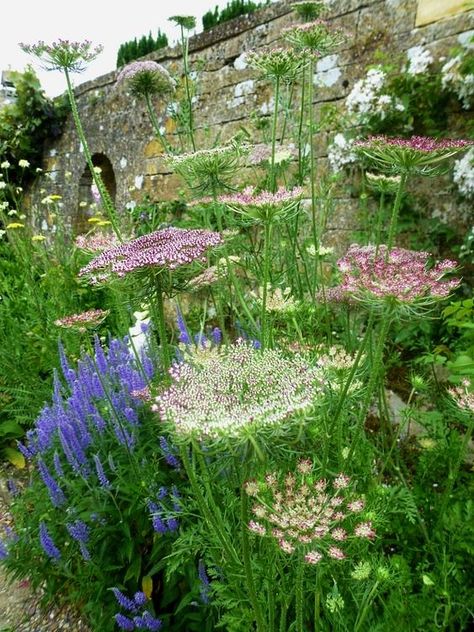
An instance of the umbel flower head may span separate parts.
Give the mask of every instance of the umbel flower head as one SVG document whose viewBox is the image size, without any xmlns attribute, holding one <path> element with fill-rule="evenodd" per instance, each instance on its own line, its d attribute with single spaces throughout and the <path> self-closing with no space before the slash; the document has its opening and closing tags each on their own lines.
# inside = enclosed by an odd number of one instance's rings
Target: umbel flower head
<svg viewBox="0 0 474 632">
<path fill-rule="evenodd" d="M 274 221 L 279 219 L 286 218 L 297 210 L 302 197 L 303 191 L 301 187 L 297 187 L 291 190 L 280 187 L 276 193 L 267 191 L 255 192 L 254 187 L 250 186 L 239 193 L 219 197 L 219 201 L 225 204 L 234 211 L 262 223 Z"/>
<path fill-rule="evenodd" d="M 209 193 L 223 188 L 228 190 L 229 184 L 238 167 L 241 156 L 247 153 L 247 147 L 233 142 L 228 145 L 211 149 L 196 151 L 168 157 L 168 164 L 180 175 L 184 178 L 191 189 L 204 193 Z"/>
<path fill-rule="evenodd" d="M 105 319 L 109 315 L 109 310 L 92 309 L 80 314 L 75 314 L 67 316 L 61 319 L 56 320 L 54 324 L 59 327 L 65 328 L 74 329 L 80 332 L 85 332 L 89 328 L 98 327 Z"/>
<path fill-rule="evenodd" d="M 93 46 L 92 42 L 88 40 L 81 42 L 73 42 L 60 39 L 50 45 L 42 41 L 32 45 L 20 43 L 20 48 L 25 52 L 35 56 L 41 60 L 43 64 L 43 68 L 47 70 L 62 70 L 72 72 L 82 72 L 88 63 L 92 61 L 101 53 L 103 49 L 102 45 Z"/>
<path fill-rule="evenodd" d="M 298 462 L 295 472 L 290 472 L 283 476 L 273 472 L 266 475 L 264 481 L 248 481 L 243 488 L 255 501 L 252 511 L 255 517 L 247 526 L 254 534 L 274 538 L 283 552 L 290 555 L 295 553 L 309 564 L 318 564 L 324 557 L 342 561 L 347 555 L 343 548 L 355 539 L 372 539 L 376 536 L 371 522 L 362 522 L 356 516 L 364 510 L 364 499 L 355 496 L 351 490 L 351 480 L 347 475 L 339 474 L 330 484 L 325 480 L 316 478 L 312 459 L 303 459 Z"/>
<path fill-rule="evenodd" d="M 196 26 L 196 18 L 193 16 L 180 16 L 176 15 L 169 18 L 168 20 L 173 22 L 184 29 L 189 30 L 193 30 Z"/>
<path fill-rule="evenodd" d="M 284 48 L 279 47 L 265 50 L 255 51 L 251 51 L 246 58 L 247 65 L 260 71 L 264 76 L 274 80 L 292 81 L 300 70 L 308 64 L 309 58 L 308 54 L 303 54 L 292 49 Z"/>
<path fill-rule="evenodd" d="M 387 247 L 383 245 L 379 247 L 352 245 L 344 256 L 336 263 L 342 275 L 341 285 L 337 288 L 339 294 L 359 302 L 373 305 L 382 304 L 388 301 L 415 313 L 417 309 L 431 307 L 435 302 L 448 296 L 460 283 L 459 279 L 444 279 L 445 275 L 454 272 L 457 266 L 456 262 L 444 260 L 429 267 L 430 253 L 394 248 L 387 254 Z"/>
<path fill-rule="evenodd" d="M 292 417 L 311 408 L 315 399 L 321 391 L 319 372 L 301 356 L 296 354 L 285 357 L 281 351 L 267 349 L 262 351 L 242 340 L 241 340 L 209 358 L 207 362 L 198 364 L 180 363 L 171 368 L 172 385 L 157 397 L 153 410 L 159 413 L 161 420 L 169 422 L 175 435 L 185 440 L 195 438 L 203 441 L 208 440 L 245 438 L 249 433 L 254 433 L 265 427 L 275 430 L 287 431 Z"/>
<path fill-rule="evenodd" d="M 303 1 L 292 2 L 291 5 L 292 9 L 305 21 L 312 21 L 319 17 L 324 10 L 326 5 L 326 0 L 301 0 Z"/>
<path fill-rule="evenodd" d="M 445 139 L 437 139 L 428 137 L 416 136 L 409 138 L 389 137 L 382 135 L 375 135 L 355 142 L 354 147 L 360 155 L 383 171 L 395 174 L 415 174 L 425 176 L 434 176 L 443 172 L 445 161 L 473 145 L 473 141 Z"/>
<path fill-rule="evenodd" d="M 322 56 L 328 54 L 344 42 L 348 35 L 345 31 L 336 28 L 329 25 L 329 23 L 323 20 L 318 19 L 313 21 L 298 25 L 294 25 L 283 30 L 284 39 L 297 49 L 302 50 L 306 49 L 315 52 Z"/>
<path fill-rule="evenodd" d="M 389 176 L 382 174 L 377 174 L 370 172 L 366 172 L 365 176 L 368 187 L 380 193 L 387 194 L 395 194 L 400 184 L 401 178 L 399 175 L 395 176 Z"/>
<path fill-rule="evenodd" d="M 172 270 L 195 261 L 206 261 L 205 255 L 208 249 L 222 244 L 222 239 L 219 233 L 206 230 L 181 229 L 172 227 L 168 227 L 140 237 L 105 251 L 100 254 L 79 271 L 79 276 L 85 276 L 99 272 L 109 274 L 113 274 L 122 277 L 129 273 L 149 268 L 158 268 Z"/>
<path fill-rule="evenodd" d="M 172 92 L 175 87 L 175 83 L 168 71 L 160 64 L 151 60 L 145 61 L 134 61 L 124 67 L 118 75 L 116 86 L 118 87 L 123 84 L 128 84 L 132 95 L 141 97 L 149 95 L 166 95 Z"/>
<path fill-rule="evenodd" d="M 448 390 L 451 396 L 452 396 L 456 405 L 464 411 L 468 413 L 474 414 L 474 392 L 471 388 L 471 381 L 468 379 L 464 379 L 459 386 L 454 387 Z"/>
</svg>

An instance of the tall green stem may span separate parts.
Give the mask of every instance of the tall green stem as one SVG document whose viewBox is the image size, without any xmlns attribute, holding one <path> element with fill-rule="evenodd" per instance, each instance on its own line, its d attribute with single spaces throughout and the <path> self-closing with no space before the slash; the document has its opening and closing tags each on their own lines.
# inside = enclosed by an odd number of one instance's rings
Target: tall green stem
<svg viewBox="0 0 474 632">
<path fill-rule="evenodd" d="M 159 122 L 155 110 L 151 101 L 151 96 L 147 91 L 145 97 L 147 108 L 152 126 L 156 136 L 157 136 L 161 143 L 165 152 L 169 154 L 170 152 L 170 146 L 167 142 L 164 136 L 161 132 Z"/>
<path fill-rule="evenodd" d="M 392 249 L 398 222 L 398 217 L 402 199 L 403 194 L 408 177 L 408 173 L 402 173 L 400 177 L 400 182 L 398 187 L 396 196 L 393 207 L 390 221 L 389 230 L 387 241 L 387 245 L 386 260 L 387 262 L 391 249 Z"/>
<path fill-rule="evenodd" d="M 297 563 L 296 576 L 295 611 L 296 609 L 296 624 L 295 628 L 296 632 L 304 632 L 303 622 L 304 602 L 304 592 L 303 588 L 304 574 L 304 563 L 300 558 Z"/>
<path fill-rule="evenodd" d="M 188 40 L 185 36 L 183 27 L 181 24 L 181 39 L 183 54 L 183 61 L 185 85 L 188 108 L 188 130 L 193 151 L 196 151 L 196 147 L 194 137 L 194 127 L 193 118 L 192 101 L 189 80 L 188 55 Z"/>
<path fill-rule="evenodd" d="M 355 625 L 354 632 L 358 632 L 361 628 L 361 626 L 364 622 L 367 616 L 370 606 L 377 591 L 378 586 L 379 584 L 377 580 L 373 586 L 371 590 L 364 601 L 363 606 L 359 610 L 359 615 L 356 621 Z"/>
<path fill-rule="evenodd" d="M 271 191 L 275 193 L 277 182 L 275 168 L 275 152 L 277 131 L 278 117 L 279 104 L 280 94 L 280 77 L 277 77 L 275 81 L 275 91 L 274 100 L 275 98 L 274 108 L 272 130 L 272 140 L 271 163 Z"/>
<path fill-rule="evenodd" d="M 163 288 L 161 275 L 164 272 L 159 272 L 155 277 L 156 309 L 158 330 L 160 341 L 160 352 L 163 372 L 166 374 L 171 364 L 170 360 L 164 312 L 163 293 Z"/>
<path fill-rule="evenodd" d="M 266 628 L 264 622 L 256 590 L 255 585 L 251 562 L 249 542 L 248 531 L 248 497 L 242 486 L 241 491 L 241 506 L 242 552 L 246 579 L 247 589 L 254 613 L 258 632 L 266 632 Z"/>
<path fill-rule="evenodd" d="M 109 193 L 102 179 L 95 169 L 80 117 L 74 95 L 73 87 L 70 78 L 68 70 L 64 69 L 67 85 L 67 92 L 73 118 L 87 164 L 91 173 L 92 178 L 98 190 L 105 208 L 106 208 L 112 227 L 119 240 L 122 241 L 120 230 L 118 225 L 116 211 Z"/>
<path fill-rule="evenodd" d="M 304 179 L 303 168 L 303 130 L 305 107 L 305 96 L 306 74 L 306 67 L 303 67 L 302 72 L 301 102 L 300 109 L 298 129 L 298 174 L 299 184 L 302 184 Z"/>
<path fill-rule="evenodd" d="M 271 241 L 272 225 L 272 221 L 266 221 L 264 228 L 264 255 L 263 278 L 262 303 L 261 314 L 261 346 L 262 350 L 269 346 L 269 338 L 267 330 L 268 321 L 267 310 L 267 304 L 268 288 L 270 268 Z"/>
<path fill-rule="evenodd" d="M 385 193 L 382 191 L 380 195 L 377 223 L 376 227 L 375 238 L 375 243 L 376 247 L 375 256 L 377 258 L 381 241 L 381 234 L 383 221 L 385 201 Z"/>
</svg>

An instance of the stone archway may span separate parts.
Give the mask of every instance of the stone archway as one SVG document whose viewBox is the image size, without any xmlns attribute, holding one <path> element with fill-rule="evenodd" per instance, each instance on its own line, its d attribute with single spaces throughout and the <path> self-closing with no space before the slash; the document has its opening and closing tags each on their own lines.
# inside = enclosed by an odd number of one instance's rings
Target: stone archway
<svg viewBox="0 0 474 632">
<path fill-rule="evenodd" d="M 78 206 L 75 218 L 73 229 L 76 234 L 87 232 L 91 228 L 91 224 L 87 221 L 92 217 L 97 215 L 100 210 L 100 197 L 94 189 L 92 175 L 88 166 L 86 165 L 79 182 L 78 201 Z M 94 166 L 101 169 L 101 177 L 113 203 L 115 203 L 116 191 L 116 179 L 112 164 L 109 158 L 104 153 L 96 153 L 92 155 L 92 162 Z"/>
</svg>

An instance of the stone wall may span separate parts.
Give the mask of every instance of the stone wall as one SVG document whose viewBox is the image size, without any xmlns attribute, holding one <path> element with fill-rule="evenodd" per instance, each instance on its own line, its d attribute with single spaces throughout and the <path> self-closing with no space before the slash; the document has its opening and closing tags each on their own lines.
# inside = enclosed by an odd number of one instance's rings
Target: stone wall
<svg viewBox="0 0 474 632">
<path fill-rule="evenodd" d="M 244 126 L 257 142 L 262 134 L 253 128 L 254 116 L 270 116 L 272 101 L 270 86 L 256 79 L 257 74 L 245 65 L 245 52 L 278 42 L 282 29 L 296 21 L 288 1 L 281 1 L 249 16 L 236 19 L 190 39 L 190 60 L 192 70 L 197 72 L 197 95 L 194 113 L 198 148 L 211 147 L 217 138 L 227 140 Z M 116 71 L 76 87 L 76 95 L 87 138 L 98 165 L 105 169 L 119 212 L 124 212 L 128 204 L 140 201 L 146 193 L 153 200 L 175 199 L 183 184 L 164 164 L 160 144 L 154 137 L 144 104 L 115 86 Z M 474 11 L 464 12 L 415 28 L 418 0 L 333 0 L 329 21 L 351 32 L 352 36 L 337 53 L 320 60 L 317 65 L 318 88 L 315 92 L 316 109 L 329 102 L 342 109 L 343 101 L 357 80 L 363 76 L 377 49 L 382 49 L 395 56 L 416 45 L 426 44 L 436 57 L 445 54 L 474 28 Z M 46 147 L 43 167 L 44 173 L 30 190 L 31 207 L 41 216 L 41 199 L 52 193 L 62 195 L 65 214 L 78 224 L 81 213 L 80 204 L 87 196 L 91 180 L 71 118 L 68 118 L 63 136 Z M 181 69 L 180 49 L 168 48 L 148 56 L 166 66 L 176 77 Z M 344 210 L 344 200 L 339 200 L 339 211 L 334 216 L 332 229 L 350 229 L 350 223 Z M 172 132 L 172 120 L 166 118 L 164 104 L 156 103 L 157 111 L 167 129 Z M 318 156 L 324 164 L 327 136 L 318 140 Z"/>
</svg>

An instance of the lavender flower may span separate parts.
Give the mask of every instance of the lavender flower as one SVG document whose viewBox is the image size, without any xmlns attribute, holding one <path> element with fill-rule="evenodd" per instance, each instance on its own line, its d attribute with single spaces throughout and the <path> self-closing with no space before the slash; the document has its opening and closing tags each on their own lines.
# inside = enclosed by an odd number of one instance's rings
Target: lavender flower
<svg viewBox="0 0 474 632">
<path fill-rule="evenodd" d="M 134 622 L 136 626 L 150 630 L 154 632 L 160 630 L 162 627 L 162 621 L 154 617 L 146 610 L 141 616 L 134 617 Z"/>
<path fill-rule="evenodd" d="M 266 475 L 264 480 L 249 486 L 248 482 L 243 489 L 256 499 L 252 512 L 257 520 L 250 520 L 249 530 L 261 537 L 268 536 L 274 538 L 283 552 L 290 555 L 298 551 L 308 564 L 318 564 L 325 556 L 339 560 L 345 559 L 346 553 L 338 546 L 349 539 L 374 539 L 375 533 L 370 522 L 355 523 L 356 519 L 354 515 L 360 513 L 364 507 L 364 501 L 360 498 L 354 498 L 350 490 L 351 479 L 342 473 L 335 479 L 330 487 L 326 480 L 315 478 L 313 470 L 314 466 L 310 459 L 303 459 L 298 465 L 295 472 L 289 472 L 282 478 L 273 472 Z"/>
<path fill-rule="evenodd" d="M 101 462 L 100 458 L 96 453 L 93 458 L 96 468 L 97 476 L 101 487 L 107 490 L 111 490 L 111 485 L 104 472 L 103 466 Z"/>
<path fill-rule="evenodd" d="M 91 557 L 86 545 L 89 539 L 90 531 L 89 533 L 89 528 L 82 520 L 78 520 L 73 523 L 67 523 L 66 526 L 67 529 L 72 538 L 79 543 L 80 549 L 82 556 L 86 561 L 90 561 Z"/>
<path fill-rule="evenodd" d="M 354 143 L 354 148 L 364 157 L 384 171 L 396 174 L 406 174 L 411 173 L 426 176 L 438 175 L 442 169 L 445 161 L 472 146 L 474 141 L 445 139 L 437 139 L 428 137 L 414 136 L 407 138 L 389 137 L 382 135 L 376 135 Z"/>
<path fill-rule="evenodd" d="M 198 563 L 198 574 L 200 582 L 200 593 L 201 601 L 205 604 L 209 604 L 210 600 L 209 596 L 210 590 L 210 581 L 207 575 L 206 569 L 204 563 L 201 558 Z"/>
<path fill-rule="evenodd" d="M 121 607 L 130 612 L 136 611 L 137 606 L 134 600 L 131 599 L 122 593 L 118 588 L 115 587 L 111 589 L 117 601 Z"/>
<path fill-rule="evenodd" d="M 129 273 L 149 268 L 159 268 L 172 270 L 197 260 L 204 261 L 206 252 L 211 248 L 222 244 L 222 238 L 218 233 L 205 230 L 182 229 L 170 227 L 140 237 L 122 245 L 103 252 L 95 258 L 80 271 L 79 275 L 84 276 L 100 271 L 110 272 L 122 277 Z"/>
<path fill-rule="evenodd" d="M 362 247 L 357 245 L 352 245 L 344 257 L 338 261 L 338 267 L 343 276 L 341 284 L 337 289 L 340 293 L 363 303 L 380 304 L 386 301 L 396 301 L 399 307 L 405 307 L 411 311 L 432 306 L 435 302 L 448 296 L 460 283 L 459 279 L 445 280 L 444 276 L 455 271 L 457 263 L 446 259 L 428 268 L 429 253 L 412 251 L 400 248 L 393 248 L 388 255 L 386 246 L 380 246 L 378 250 L 373 246 Z"/>
<path fill-rule="evenodd" d="M 129 618 L 122 614 L 118 613 L 117 612 L 114 617 L 117 624 L 120 629 L 126 631 L 131 631 L 135 630 L 135 625 L 133 621 Z"/>
<path fill-rule="evenodd" d="M 47 488 L 52 503 L 55 507 L 59 507 L 66 502 L 66 498 L 64 493 L 51 474 L 48 468 L 44 462 L 40 459 L 38 462 L 38 468 L 43 481 Z"/>
<path fill-rule="evenodd" d="M 146 602 L 147 601 L 147 597 L 143 591 L 140 591 L 136 592 L 133 599 L 136 606 L 139 607 L 143 606 Z"/>
<path fill-rule="evenodd" d="M 45 523 L 41 520 L 39 527 L 39 537 L 41 546 L 48 557 L 54 560 L 59 560 L 61 556 L 60 552 L 55 545 L 48 531 Z"/>
<path fill-rule="evenodd" d="M 86 64 L 93 60 L 102 52 L 103 48 L 101 45 L 93 47 L 92 42 L 87 40 L 83 42 L 72 42 L 60 39 L 49 45 L 42 41 L 31 45 L 20 43 L 20 48 L 28 54 L 31 54 L 42 60 L 46 70 L 62 70 L 68 72 L 82 72 L 85 68 Z"/>
<path fill-rule="evenodd" d="M 167 437 L 161 436 L 159 440 L 161 449 L 166 462 L 169 465 L 174 469 L 178 471 L 181 469 L 181 462 L 179 458 L 175 455 L 166 438 Z"/>
<path fill-rule="evenodd" d="M 192 344 L 192 340 L 190 335 L 187 329 L 182 312 L 178 306 L 177 311 L 177 320 L 176 320 L 179 332 L 178 340 L 182 343 L 187 345 Z"/>
<path fill-rule="evenodd" d="M 4 560 L 7 559 L 8 555 L 9 555 L 7 547 L 4 541 L 0 539 L 0 560 Z"/>
<path fill-rule="evenodd" d="M 173 366 L 169 371 L 174 383 L 156 398 L 156 404 L 151 408 L 159 413 L 162 420 L 170 421 L 177 435 L 183 438 L 196 437 L 200 440 L 245 436 L 246 432 L 265 426 L 275 426 L 283 422 L 287 423 L 292 416 L 311 407 L 321 388 L 319 371 L 296 354 L 286 359 L 280 351 L 274 350 L 256 351 L 251 344 L 241 340 L 219 353 L 210 355 L 206 361 L 199 364 L 182 364 Z"/>
</svg>

